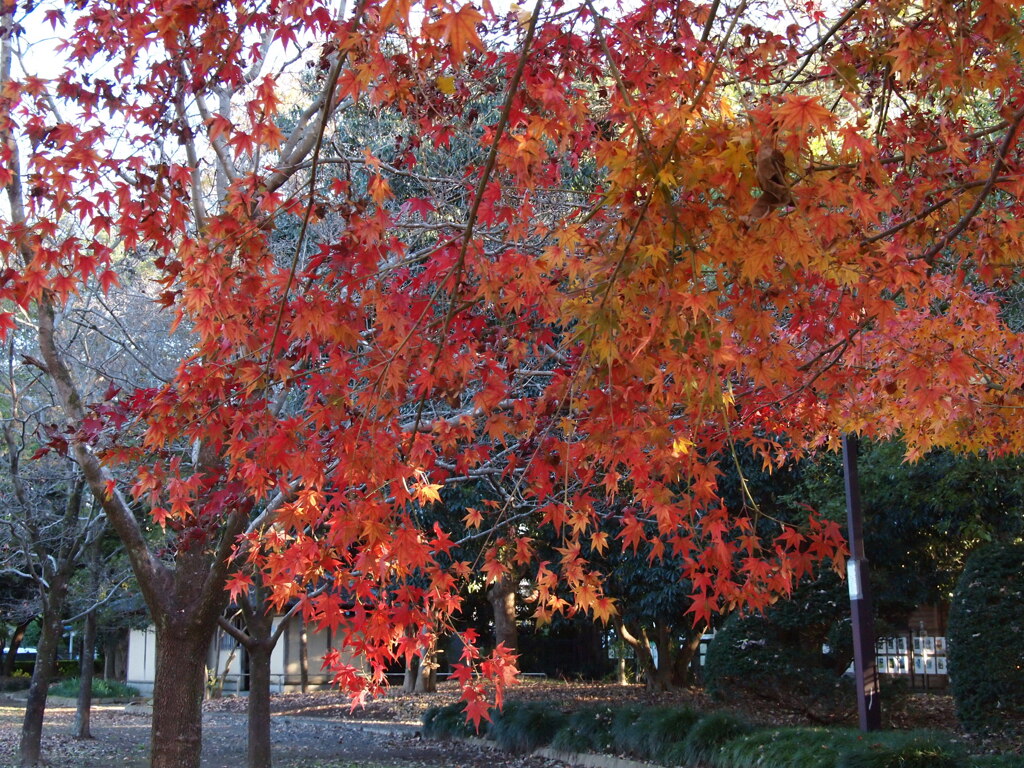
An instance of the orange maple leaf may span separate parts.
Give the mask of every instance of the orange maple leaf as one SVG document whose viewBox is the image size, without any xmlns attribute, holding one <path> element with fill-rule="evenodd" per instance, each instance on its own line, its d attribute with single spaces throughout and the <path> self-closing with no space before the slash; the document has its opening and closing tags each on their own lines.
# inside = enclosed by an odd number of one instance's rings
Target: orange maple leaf
<svg viewBox="0 0 1024 768">
<path fill-rule="evenodd" d="M 430 25 L 430 31 L 440 35 L 450 46 L 450 58 L 453 63 L 457 64 L 461 62 L 470 47 L 482 51 L 483 46 L 476 29 L 476 25 L 483 20 L 483 15 L 472 5 L 468 4 L 463 6 L 457 11 L 442 15 L 437 21 Z"/>
<path fill-rule="evenodd" d="M 784 97 L 784 103 L 774 110 L 775 121 L 780 128 L 793 130 L 799 133 L 803 133 L 831 125 L 835 121 L 832 112 L 820 104 L 817 98 L 812 96 L 791 95 Z"/>
</svg>

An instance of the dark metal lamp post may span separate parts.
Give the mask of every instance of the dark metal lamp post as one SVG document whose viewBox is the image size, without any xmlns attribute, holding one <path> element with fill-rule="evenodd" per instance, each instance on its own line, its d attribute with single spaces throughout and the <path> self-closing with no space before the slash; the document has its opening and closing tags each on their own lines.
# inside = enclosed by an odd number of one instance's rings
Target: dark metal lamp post
<svg viewBox="0 0 1024 768">
<path fill-rule="evenodd" d="M 867 561 L 865 557 L 862 529 L 862 516 L 857 468 L 857 455 L 858 441 L 855 435 L 844 435 L 842 439 L 843 462 L 849 538 L 850 557 L 848 561 L 848 583 L 851 605 L 854 657 L 855 684 L 857 691 L 860 730 L 865 732 L 881 730 L 881 709 L 878 672 L 876 666 L 876 658 L 873 611 L 869 586 Z"/>
</svg>

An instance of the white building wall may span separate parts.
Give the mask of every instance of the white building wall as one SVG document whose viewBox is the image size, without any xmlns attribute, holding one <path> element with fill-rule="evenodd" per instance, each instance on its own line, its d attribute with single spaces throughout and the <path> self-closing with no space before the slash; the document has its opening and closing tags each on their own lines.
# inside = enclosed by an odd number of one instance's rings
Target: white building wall
<svg viewBox="0 0 1024 768">
<path fill-rule="evenodd" d="M 155 628 L 150 627 L 143 630 L 131 630 L 129 637 L 127 669 L 127 684 L 136 687 L 142 696 L 148 696 L 152 694 L 155 677 L 156 659 L 156 635 Z"/>
<path fill-rule="evenodd" d="M 244 647 L 236 647 L 235 639 L 218 628 L 210 647 L 206 662 L 209 675 L 224 676 L 223 694 L 244 693 L 247 685 Z M 271 692 L 292 692 L 300 690 L 300 643 L 301 621 L 293 619 L 280 638 L 271 655 Z M 135 686 L 144 697 L 152 695 L 156 666 L 155 629 L 151 627 L 145 630 L 132 630 L 129 637 L 128 660 L 128 684 Z M 319 632 L 312 626 L 307 626 L 307 640 L 309 667 L 309 682 L 312 689 L 331 687 L 331 674 L 322 669 L 323 656 L 335 642 L 334 632 Z M 356 661 L 347 653 L 342 653 L 343 657 L 352 664 Z M 273 624 L 275 631 L 279 626 L 282 618 L 276 617 Z"/>
</svg>

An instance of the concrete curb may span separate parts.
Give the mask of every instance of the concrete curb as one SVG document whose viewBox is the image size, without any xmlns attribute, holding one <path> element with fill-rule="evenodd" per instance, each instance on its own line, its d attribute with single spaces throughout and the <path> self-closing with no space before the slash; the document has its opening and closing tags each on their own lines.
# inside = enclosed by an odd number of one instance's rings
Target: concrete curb
<svg viewBox="0 0 1024 768">
<path fill-rule="evenodd" d="M 64 708 L 76 708 L 78 704 L 77 698 L 48 695 L 46 700 L 47 707 Z M 90 702 L 94 706 L 114 706 L 122 704 L 131 705 L 129 698 L 123 697 L 115 697 L 101 698 L 93 697 Z M 16 694 L 7 694 L 4 698 L 9 701 L 17 702 L 22 704 L 27 702 L 28 697 L 28 693 L 18 693 Z"/>
<path fill-rule="evenodd" d="M 568 752 L 541 746 L 530 754 L 541 758 L 558 761 L 583 768 L 664 768 L 664 766 L 605 754 Z M 479 737 L 470 736 L 454 738 L 454 740 L 501 751 L 503 749 L 494 741 Z"/>
<path fill-rule="evenodd" d="M 585 768 L 664 768 L 653 764 L 604 754 L 565 752 L 546 747 L 540 747 L 532 753 L 543 758 L 556 760 Z"/>
</svg>

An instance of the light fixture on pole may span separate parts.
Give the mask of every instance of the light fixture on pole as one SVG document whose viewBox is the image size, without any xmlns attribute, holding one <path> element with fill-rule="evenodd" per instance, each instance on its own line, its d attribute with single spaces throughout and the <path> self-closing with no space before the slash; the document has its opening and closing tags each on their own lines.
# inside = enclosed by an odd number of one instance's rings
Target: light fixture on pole
<svg viewBox="0 0 1024 768">
<path fill-rule="evenodd" d="M 843 435 L 842 446 L 850 555 L 847 568 L 853 632 L 855 682 L 857 693 L 860 728 L 864 732 L 881 730 L 881 706 L 879 692 L 879 681 L 876 659 L 873 615 L 862 529 L 862 518 L 857 467 L 858 441 L 856 435 Z"/>
</svg>

